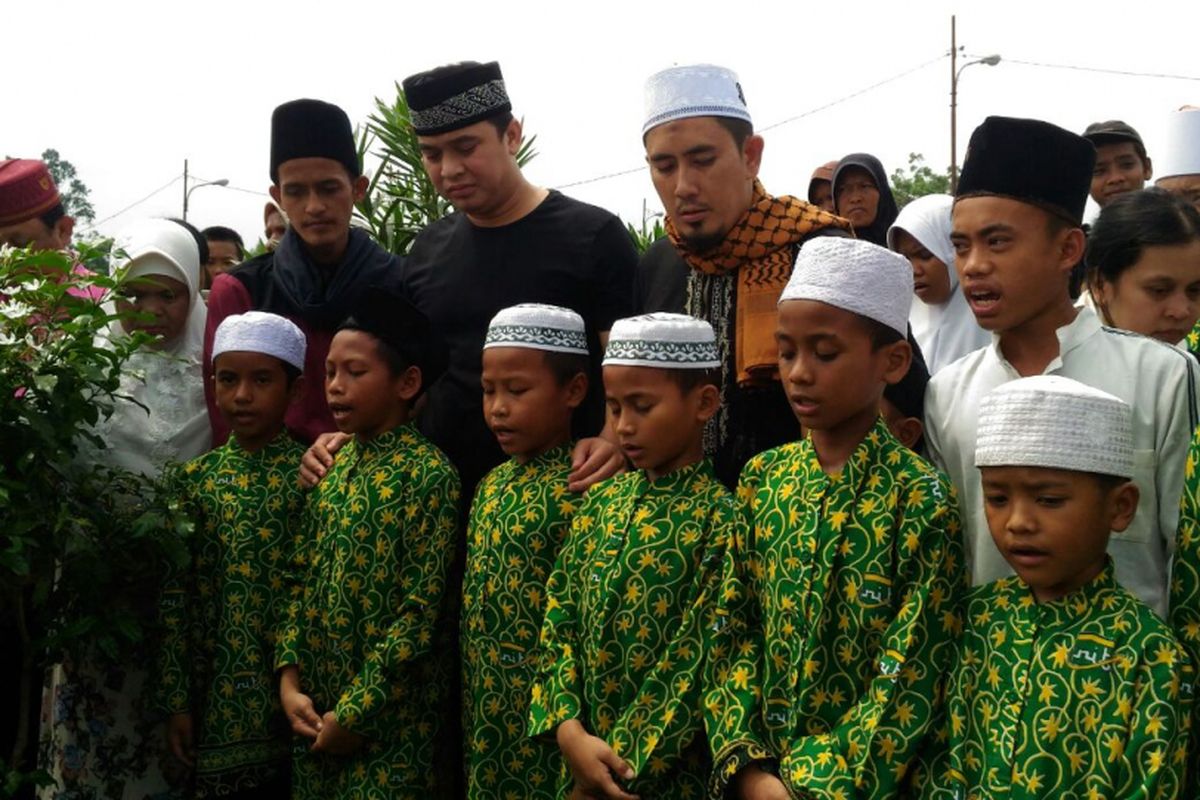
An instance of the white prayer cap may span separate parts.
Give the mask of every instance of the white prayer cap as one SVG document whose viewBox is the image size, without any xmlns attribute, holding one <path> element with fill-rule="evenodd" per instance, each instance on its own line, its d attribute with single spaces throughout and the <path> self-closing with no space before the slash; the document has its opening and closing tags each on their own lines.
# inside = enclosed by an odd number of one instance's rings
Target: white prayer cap
<svg viewBox="0 0 1200 800">
<path fill-rule="evenodd" d="M 1133 465 L 1132 413 L 1130 406 L 1119 398 L 1071 379 L 1056 375 L 1039 375 L 1009 382 L 995 389 L 982 399 L 979 413 L 975 457 L 976 466 L 1021 466 L 1059 469 L 1131 478 Z"/>
<path fill-rule="evenodd" d="M 1168 119 L 1165 150 L 1161 155 L 1156 153 L 1156 159 L 1154 164 L 1156 182 L 1169 177 L 1200 174 L 1200 108 L 1187 107 L 1172 113 Z"/>
<path fill-rule="evenodd" d="M 503 309 L 494 316 L 487 331 L 483 348 L 502 347 L 513 347 L 574 354 L 588 355 L 588 350 L 584 320 L 577 312 L 563 307 L 541 304 L 520 304 Z"/>
<path fill-rule="evenodd" d="M 303 372 L 305 366 L 306 340 L 305 334 L 291 321 L 276 314 L 257 311 L 249 311 L 245 313 L 227 316 L 220 324 L 215 332 L 212 353 L 213 362 L 219 354 L 232 351 L 260 353 L 275 357 Z"/>
<path fill-rule="evenodd" d="M 780 297 L 780 303 L 792 300 L 814 300 L 864 316 L 896 331 L 903 337 L 907 336 L 909 311 L 912 303 L 913 287 L 912 267 L 907 259 L 880 246 L 861 240 L 836 237 L 821 237 L 809 241 L 800 250 L 791 276 Z"/>
<path fill-rule="evenodd" d="M 720 366 L 713 328 L 709 323 L 687 315 L 670 313 L 653 313 L 617 320 L 612 326 L 602 366 L 620 365 L 652 367 L 672 369 L 712 369 Z"/>
<path fill-rule="evenodd" d="M 727 68 L 705 64 L 670 67 L 653 75 L 646 80 L 644 96 L 645 120 L 643 128 L 643 136 L 652 128 L 677 119 L 714 116 L 739 119 L 748 123 L 752 122 L 737 75 Z"/>
</svg>

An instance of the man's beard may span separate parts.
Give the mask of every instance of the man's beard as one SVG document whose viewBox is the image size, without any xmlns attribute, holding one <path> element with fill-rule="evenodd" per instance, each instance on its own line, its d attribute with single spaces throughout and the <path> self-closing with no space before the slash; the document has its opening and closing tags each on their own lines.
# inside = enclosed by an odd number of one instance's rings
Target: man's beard
<svg viewBox="0 0 1200 800">
<path fill-rule="evenodd" d="M 715 248 L 723 242 L 727 235 L 727 231 L 722 233 L 713 233 L 694 236 L 690 236 L 686 234 L 680 234 L 680 238 L 690 253 L 702 254 Z"/>
</svg>

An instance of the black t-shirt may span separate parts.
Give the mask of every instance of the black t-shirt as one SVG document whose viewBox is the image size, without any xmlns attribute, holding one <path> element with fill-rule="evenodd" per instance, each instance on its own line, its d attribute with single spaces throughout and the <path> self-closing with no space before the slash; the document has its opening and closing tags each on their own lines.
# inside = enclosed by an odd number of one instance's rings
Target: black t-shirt
<svg viewBox="0 0 1200 800">
<path fill-rule="evenodd" d="M 578 311 L 586 322 L 593 367 L 588 398 L 576 416 L 576 435 L 595 435 L 603 428 L 604 410 L 598 332 L 609 330 L 616 319 L 632 315 L 632 284 L 638 255 L 622 222 L 609 212 L 552 191 L 534 211 L 514 223 L 494 229 L 475 226 L 460 212 L 429 225 L 417 238 L 404 266 L 403 281 L 407 295 L 430 319 L 434 334 L 448 348 L 449 370 L 430 390 L 419 420 L 419 429 L 447 454 L 460 472 L 465 493 L 472 491 L 480 477 L 506 458 L 482 418 L 481 351 L 489 321 L 500 309 L 527 302 L 554 304 Z"/>
</svg>

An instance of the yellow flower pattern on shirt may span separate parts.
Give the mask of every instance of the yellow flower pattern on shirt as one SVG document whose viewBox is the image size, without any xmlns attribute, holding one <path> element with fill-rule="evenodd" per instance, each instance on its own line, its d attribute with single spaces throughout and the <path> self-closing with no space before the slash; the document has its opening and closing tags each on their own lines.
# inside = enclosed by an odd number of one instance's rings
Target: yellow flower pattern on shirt
<svg viewBox="0 0 1200 800">
<path fill-rule="evenodd" d="M 926 750 L 930 763 L 917 771 L 918 796 L 932 800 L 1015 798 L 1172 799 L 1180 796 L 1192 699 L 1192 668 L 1173 634 L 1152 610 L 1118 585 L 1110 564 L 1086 586 L 1059 600 L 1040 604 L 1016 575 L 970 591 L 964 628 L 946 690 L 945 714 Z"/>
<path fill-rule="evenodd" d="M 966 587 L 956 495 L 944 475 L 897 442 L 879 419 L 840 472 L 831 476 L 822 469 L 809 438 L 753 457 L 742 472 L 737 494 L 749 521 L 725 554 L 718 610 L 720 632 L 709 657 L 705 719 L 715 762 L 710 788 L 712 798 L 723 797 L 731 779 L 751 762 L 775 771 L 796 797 L 885 799 L 895 796 L 936 709 L 934 697 L 959 627 L 958 600 Z"/>
<path fill-rule="evenodd" d="M 551 731 L 563 720 L 577 718 L 590 733 L 605 740 L 636 772 L 626 788 L 644 798 L 701 798 L 710 768 L 700 704 L 700 678 L 706 646 L 704 634 L 718 575 L 720 542 L 729 537 L 738 517 L 732 495 L 717 479 L 711 463 L 703 460 L 650 482 L 642 471 L 627 473 L 591 488 L 577 513 L 547 588 L 546 616 L 541 632 L 542 672 L 533 687 L 530 708 L 530 735 Z M 566 797 L 572 785 L 564 769 L 558 797 Z"/>
<path fill-rule="evenodd" d="M 274 671 L 275 628 L 286 603 L 284 581 L 293 527 L 299 520 L 304 499 L 294 477 L 305 448 L 284 433 L 255 454 L 247 452 L 235 440 L 187 463 L 170 478 L 195 524 L 189 569 L 168 579 L 159 603 L 164 636 L 159 669 L 161 702 L 168 713 L 191 712 L 196 728 L 196 792 L 201 798 L 259 787 L 287 765 L 291 736 L 282 714 Z"/>
<path fill-rule="evenodd" d="M 299 740 L 293 751 L 293 797 L 298 799 L 425 800 L 436 790 L 433 763 L 452 666 L 449 656 L 446 585 L 456 540 L 459 482 L 455 469 L 436 447 L 407 424 L 366 442 L 353 439 L 339 453 L 336 463 L 307 500 L 308 525 L 295 546 L 297 577 L 277 655 L 277 666 L 298 665 L 302 690 L 310 695 L 319 714 L 332 710 L 341 725 L 367 738 L 365 747 L 347 758 L 310 753 Z"/>
<path fill-rule="evenodd" d="M 472 506 L 468 530 L 461 627 L 466 778 L 468 800 L 552 800 L 562 764 L 558 748 L 553 740 L 526 737 L 530 690 L 537 673 L 537 643 L 545 608 L 546 586 L 575 511 L 583 499 L 568 490 L 568 476 L 572 468 L 572 447 L 564 444 L 522 465 L 511 459 L 492 470 L 481 482 Z"/>
<path fill-rule="evenodd" d="M 1187 653 L 1193 666 L 1200 664 L 1200 430 L 1193 437 L 1188 451 L 1179 525 L 1176 538 L 1169 591 L 1169 622 Z M 1200 704 L 1194 704 L 1188 764 L 1187 784 L 1188 792 L 1181 796 L 1193 796 L 1200 791 L 1200 719 Z M 1200 331 L 1200 323 L 1189 339 Z M 1193 351 L 1200 351 L 1199 345 Z M 1196 343 L 1200 345 L 1200 335 Z"/>
</svg>

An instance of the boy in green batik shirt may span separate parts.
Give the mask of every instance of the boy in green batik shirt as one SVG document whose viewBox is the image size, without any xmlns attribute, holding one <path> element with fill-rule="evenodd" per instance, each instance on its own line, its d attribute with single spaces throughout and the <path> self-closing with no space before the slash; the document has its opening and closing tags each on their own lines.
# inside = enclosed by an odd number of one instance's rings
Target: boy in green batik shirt
<svg viewBox="0 0 1200 800">
<path fill-rule="evenodd" d="M 306 343 L 304 335 L 291 321 L 270 313 L 249 312 L 226 318 L 216 331 L 213 349 L 215 400 L 234 436 L 225 445 L 187 463 L 173 479 L 196 525 L 189 569 L 168 579 L 159 605 L 165 632 L 159 670 L 161 703 L 168 713 L 168 745 L 176 757 L 193 769 L 196 797 L 253 798 L 287 798 L 290 736 L 280 708 L 273 668 L 276 623 L 286 600 L 282 585 L 292 528 L 299 517 L 303 499 L 293 475 L 305 448 L 288 435 L 283 418 L 301 386 Z"/>
<path fill-rule="evenodd" d="M 1189 657 L 1194 670 L 1200 659 L 1200 431 L 1193 435 L 1186 463 L 1185 481 L 1170 584 L 1169 621 Z M 1193 703 L 1187 778 L 1187 787 L 1192 792 L 1180 796 L 1190 796 L 1200 790 L 1200 723 L 1195 719 L 1200 707 Z"/>
<path fill-rule="evenodd" d="M 701 714 L 699 684 L 711 598 L 719 568 L 719 544 L 736 522 L 736 506 L 703 453 L 703 430 L 719 406 L 718 358 L 709 324 L 680 314 L 653 314 L 615 322 L 602 363 L 610 426 L 636 470 L 592 487 L 578 510 L 547 587 L 546 617 L 541 631 L 542 671 L 532 690 L 530 735 L 554 731 L 566 765 L 557 795 L 615 798 L 701 798 L 710 767 Z"/>
<path fill-rule="evenodd" d="M 905 258 L 863 241 L 826 238 L 805 245 L 780 300 L 777 336 L 782 386 L 809 437 L 756 456 L 743 469 L 737 494 L 749 521 L 725 554 L 718 615 L 723 625 L 708 657 L 706 723 L 715 763 L 710 789 L 712 797 L 771 798 L 893 798 L 933 714 L 937 686 L 959 624 L 956 611 L 964 580 L 957 501 L 945 477 L 893 437 L 879 413 L 884 386 L 899 381 L 909 369 L 911 350 L 905 338 L 913 273 Z"/>
<path fill-rule="evenodd" d="M 526 304 L 504 309 L 493 318 L 487 332 L 481 361 L 484 418 L 510 460 L 490 471 L 477 489 L 469 520 L 460 636 L 463 661 L 463 720 L 467 797 L 471 800 L 552 800 L 562 762 L 554 742 L 525 736 L 530 688 L 535 676 L 537 639 L 543 617 L 547 581 L 579 500 L 567 487 L 572 467 L 571 418 L 587 393 L 588 348 L 583 318 L 574 311 L 553 306 Z"/>
<path fill-rule="evenodd" d="M 282 706 L 299 740 L 293 752 L 293 797 L 368 800 L 426 800 L 440 795 L 434 761 L 452 668 L 446 636 L 446 580 L 453 556 L 459 488 L 458 477 L 446 457 L 416 431 L 410 421 L 412 407 L 425 385 L 439 373 L 426 319 L 406 301 L 378 287 L 334 336 L 326 362 L 326 398 L 339 429 L 355 434 L 332 469 L 307 502 L 308 527 L 296 549 L 299 578 L 278 651 Z"/>
<path fill-rule="evenodd" d="M 988 526 L 995 545 L 1017 574 L 970 590 L 964 628 L 948 678 L 943 722 L 923 752 L 914 782 L 919 797 L 940 800 L 1007 797 L 1120 799 L 1182 797 L 1193 682 L 1193 669 L 1169 628 L 1148 606 L 1117 584 L 1106 549 L 1110 532 L 1126 530 L 1138 510 L 1139 490 L 1132 480 L 1134 460 L 1131 407 L 1116 397 L 1062 376 L 1044 375 L 1008 382 L 985 396 L 980 410 L 974 462 L 980 471 Z"/>
</svg>

